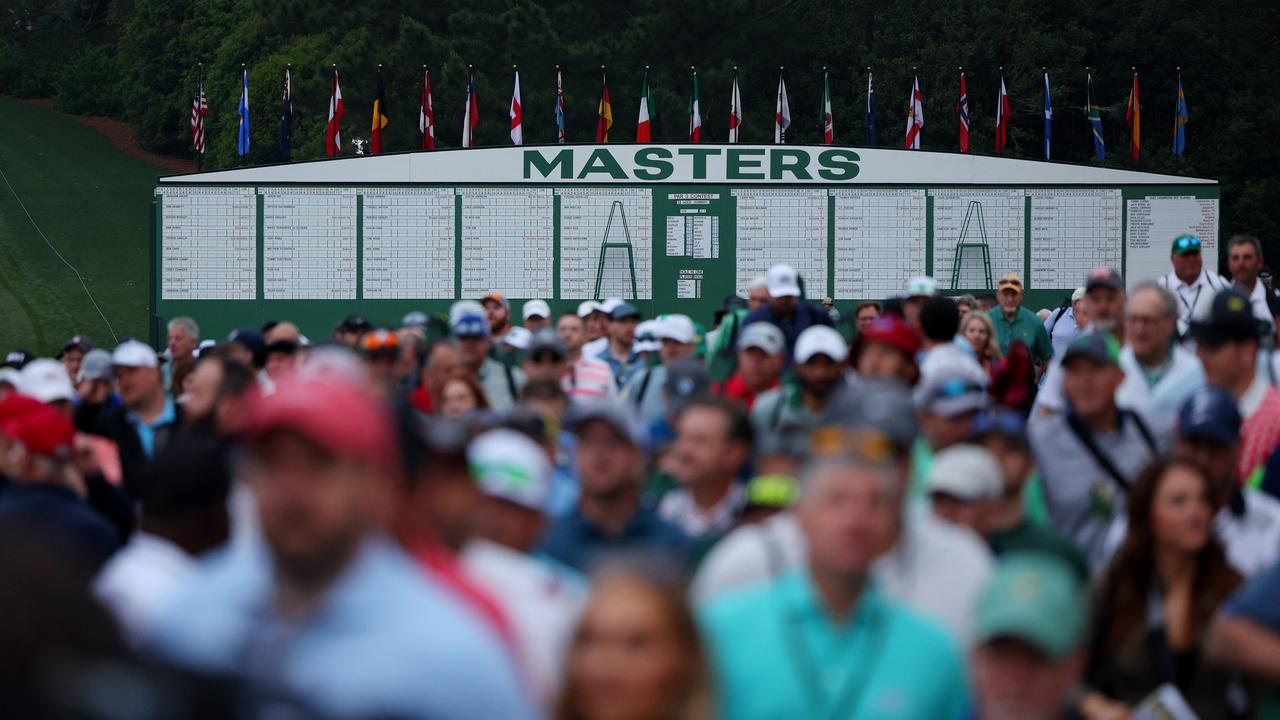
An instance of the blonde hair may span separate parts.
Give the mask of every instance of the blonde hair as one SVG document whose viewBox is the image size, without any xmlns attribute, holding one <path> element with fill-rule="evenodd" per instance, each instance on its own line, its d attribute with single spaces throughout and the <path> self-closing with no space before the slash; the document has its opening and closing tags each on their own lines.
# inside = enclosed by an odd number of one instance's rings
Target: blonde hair
<svg viewBox="0 0 1280 720">
<path fill-rule="evenodd" d="M 988 337 L 986 345 L 981 354 L 984 358 L 999 359 L 1003 357 L 998 341 L 994 325 L 990 318 L 983 312 L 971 312 L 963 319 L 960 329 L 961 336 L 965 336 L 968 326 L 975 321 L 984 324 Z"/>
</svg>

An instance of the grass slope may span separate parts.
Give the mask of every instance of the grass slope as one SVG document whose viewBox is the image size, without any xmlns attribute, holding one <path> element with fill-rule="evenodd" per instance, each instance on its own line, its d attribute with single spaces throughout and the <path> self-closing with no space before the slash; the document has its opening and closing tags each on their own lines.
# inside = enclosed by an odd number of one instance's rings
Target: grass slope
<svg viewBox="0 0 1280 720">
<path fill-rule="evenodd" d="M 133 335 L 145 339 L 148 330 L 150 201 L 160 169 L 117 151 L 103 134 L 44 108 L 0 97 L 0 168 L 46 237 L 82 275 L 88 288 L 117 336 Z M 21 347 L 43 355 L 53 355 L 67 338 L 78 333 L 89 335 L 100 346 L 112 347 L 111 334 L 73 273 L 43 241 L 9 188 L 0 180 L 0 351 Z"/>
</svg>

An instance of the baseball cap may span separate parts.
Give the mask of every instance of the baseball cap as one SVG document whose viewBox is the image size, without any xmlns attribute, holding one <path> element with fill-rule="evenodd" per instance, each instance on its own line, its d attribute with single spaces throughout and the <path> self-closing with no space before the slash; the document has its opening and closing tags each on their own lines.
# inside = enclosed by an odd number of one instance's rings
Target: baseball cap
<svg viewBox="0 0 1280 720">
<path fill-rule="evenodd" d="M 1021 279 L 1016 273 L 1008 273 L 1000 277 L 997 284 L 997 291 L 1007 289 L 1011 289 L 1021 293 L 1023 288 L 1023 284 Z"/>
<path fill-rule="evenodd" d="M 1063 355 L 1062 362 L 1064 369 L 1070 361 L 1076 358 L 1083 357 L 1088 358 L 1102 364 L 1119 365 L 1120 347 L 1114 336 L 1109 333 L 1088 332 L 1081 335 L 1072 341 Z"/>
<path fill-rule="evenodd" d="M 1207 346 L 1218 346 L 1228 342 L 1237 342 L 1259 337 L 1259 324 L 1253 314 L 1250 299 L 1232 287 L 1218 292 L 1211 304 L 1207 317 L 1193 320 L 1190 324 L 1190 332 L 1196 341 Z"/>
<path fill-rule="evenodd" d="M 693 357 L 680 360 L 667 368 L 667 376 L 664 386 L 664 391 L 672 408 L 677 410 L 686 403 L 709 395 L 712 381 L 709 371 L 701 361 Z"/>
<path fill-rule="evenodd" d="M 682 344 L 689 344 L 694 342 L 697 334 L 692 321 L 687 315 L 679 314 L 669 314 L 659 317 L 655 335 L 660 340 L 669 339 Z"/>
<path fill-rule="evenodd" d="M 927 478 L 927 486 L 930 493 L 942 493 L 966 501 L 1000 498 L 1003 490 L 1003 477 L 1001 468 L 993 453 L 982 447 L 965 442 L 942 449 L 935 457 Z"/>
<path fill-rule="evenodd" d="M 1171 255 L 1182 255 L 1190 253 L 1199 253 L 1202 249 L 1201 238 L 1192 234 L 1185 234 L 1179 236 L 1172 241 L 1171 250 Z"/>
<path fill-rule="evenodd" d="M 492 497 L 497 497 L 539 512 L 543 511 L 550 493 L 551 468 L 546 451 L 525 434 L 508 428 L 498 428 L 479 434 L 467 447 L 467 458 L 471 473 L 483 492 Z"/>
<path fill-rule="evenodd" d="M 739 335 L 738 346 L 740 350 L 753 347 L 760 349 L 770 356 L 777 356 L 783 354 L 786 349 L 786 342 L 781 330 L 771 323 L 763 321 L 757 321 L 745 326 Z"/>
<path fill-rule="evenodd" d="M 579 304 L 576 313 L 578 317 L 584 319 L 596 312 L 603 312 L 600 304 L 592 300 L 587 300 Z"/>
<path fill-rule="evenodd" d="M 1124 283 L 1123 279 L 1118 272 L 1113 269 L 1105 267 L 1097 267 L 1090 271 L 1086 279 L 1085 288 L 1085 292 L 1098 287 L 1105 287 L 1120 291 L 1124 291 Z M 1073 300 L 1077 298 L 1073 294 Z"/>
<path fill-rule="evenodd" d="M 158 357 L 153 349 L 147 345 L 137 340 L 126 340 L 118 345 L 112 353 L 112 366 L 147 368 L 156 368 L 159 364 Z"/>
<path fill-rule="evenodd" d="M 795 505 L 798 501 L 800 494 L 800 486 L 798 480 L 791 476 L 778 473 L 757 476 L 748 481 L 745 488 L 746 505 L 750 507 L 784 509 Z"/>
<path fill-rule="evenodd" d="M 1049 554 L 1037 552 L 1015 552 L 1004 556 L 980 592 L 975 621 L 977 641 L 983 643 L 1002 637 L 1017 638 L 1030 644 L 1051 658 L 1062 658 L 1082 644 L 1087 618 L 1087 604 L 1075 572 L 1063 561 Z"/>
<path fill-rule="evenodd" d="M 773 297 L 798 297 L 800 293 L 798 276 L 796 270 L 789 265 L 783 264 L 771 266 L 766 274 L 766 282 L 769 295 Z"/>
<path fill-rule="evenodd" d="M 931 296 L 937 294 L 937 282 L 932 276 L 915 276 L 909 280 L 906 291 L 907 297 L 922 297 Z"/>
<path fill-rule="evenodd" d="M 339 325 L 337 329 L 344 332 L 366 332 L 372 329 L 372 324 L 369 320 L 358 314 L 353 314 L 346 317 Z"/>
<path fill-rule="evenodd" d="M 24 349 L 15 349 L 6 354 L 3 366 L 19 370 L 37 357 L 34 354 Z"/>
<path fill-rule="evenodd" d="M 641 314 L 638 309 L 629 303 L 622 302 L 613 306 L 609 313 L 611 320 L 616 321 L 623 320 L 629 318 L 640 318 Z"/>
<path fill-rule="evenodd" d="M 637 353 L 644 352 L 655 352 L 660 349 L 661 344 L 657 337 L 657 329 L 659 324 L 657 320 L 647 320 L 639 323 L 636 328 L 632 351 Z"/>
<path fill-rule="evenodd" d="M 21 380 L 21 375 L 19 370 L 6 366 L 0 366 L 0 384 L 8 384 L 16 389 L 20 386 Z"/>
<path fill-rule="evenodd" d="M 57 401 L 70 401 L 75 399 L 76 395 L 72 382 L 65 369 L 58 361 L 46 358 L 41 358 L 31 362 L 22 369 L 19 386 L 22 393 L 45 403 Z"/>
<path fill-rule="evenodd" d="M 253 357 L 253 363 L 258 366 L 262 366 L 266 359 L 266 344 L 264 336 L 258 330 L 251 328 L 241 328 L 232 331 L 227 338 L 227 342 L 239 344 L 249 350 Z M 372 330 L 371 326 L 364 328 L 366 332 Z"/>
<path fill-rule="evenodd" d="M 954 417 L 965 413 L 983 409 L 988 403 L 988 395 L 986 391 L 985 377 L 977 375 L 961 362 L 946 362 L 932 368 L 930 374 L 922 379 L 915 392 L 915 402 L 918 407 L 935 415 L 946 417 Z"/>
<path fill-rule="evenodd" d="M 576 433 L 586 424 L 593 421 L 600 421 L 606 423 L 626 442 L 641 449 L 647 441 L 647 432 L 636 416 L 629 411 L 627 407 L 617 402 L 605 400 L 584 400 L 572 404 L 566 420 L 566 427 L 572 432 Z"/>
<path fill-rule="evenodd" d="M 393 425 L 385 406 L 356 381 L 332 371 L 319 371 L 295 374 L 277 381 L 274 393 L 254 398 L 246 435 L 254 442 L 273 430 L 286 429 L 297 432 L 335 455 L 361 459 L 393 471 L 398 458 Z"/>
<path fill-rule="evenodd" d="M 615 298 L 610 298 L 597 303 L 599 310 L 607 315 L 612 313 L 613 309 L 624 303 L 623 299 Z"/>
<path fill-rule="evenodd" d="M 536 316 L 548 319 L 551 318 L 551 311 L 548 304 L 544 301 L 540 299 L 533 299 L 525 302 L 522 308 L 522 317 L 526 322 L 532 317 Z"/>
<path fill-rule="evenodd" d="M 920 350 L 921 340 L 919 336 L 901 317 L 891 314 L 884 314 L 877 318 L 859 336 L 859 342 L 877 342 L 888 345 L 896 349 L 912 360 Z"/>
<path fill-rule="evenodd" d="M 1023 447 L 1027 447 L 1028 441 L 1026 435 L 1026 420 L 1021 413 L 1003 406 L 994 406 L 984 410 L 977 415 L 971 426 L 971 437 L 976 439 L 996 435 L 1019 444 Z"/>
<path fill-rule="evenodd" d="M 1178 412 L 1177 431 L 1180 438 L 1206 438 L 1222 445 L 1232 445 L 1240 436 L 1242 421 L 1238 407 L 1232 395 L 1223 389 L 1215 387 L 1203 387 L 1195 392 L 1183 403 Z"/>
<path fill-rule="evenodd" d="M 456 302 L 451 306 L 449 316 L 450 327 L 455 337 L 487 337 L 490 333 L 490 328 L 484 308 L 478 301 L 466 300 L 461 300 Z"/>
<path fill-rule="evenodd" d="M 1084 286 L 1076 288 L 1073 292 L 1071 296 L 1071 302 L 1075 302 L 1083 299 L 1088 289 Z"/>
<path fill-rule="evenodd" d="M 501 343 L 514 349 L 523 351 L 527 348 L 532 338 L 532 332 L 526 328 L 519 326 L 511 326 L 506 333 L 501 336 Z"/>
<path fill-rule="evenodd" d="M 19 441 L 30 454 L 57 459 L 65 459 L 70 456 L 75 436 L 75 429 L 70 419 L 63 413 L 42 403 L 39 407 L 31 407 L 6 422 L 5 434 Z"/>
<path fill-rule="evenodd" d="M 113 361 L 112 355 L 103 349 L 96 348 L 85 354 L 76 381 L 91 380 L 103 380 L 110 379 L 113 375 L 112 371 Z"/>
<path fill-rule="evenodd" d="M 821 325 L 815 325 L 806 329 L 797 337 L 794 352 L 795 361 L 802 364 L 819 354 L 825 355 L 837 363 L 841 363 L 845 361 L 848 355 L 848 347 L 844 340 L 837 331 L 830 327 Z"/>
<path fill-rule="evenodd" d="M 480 298 L 479 302 L 482 304 L 489 302 L 494 302 L 499 304 L 505 308 L 509 308 L 509 302 L 501 293 L 495 292 L 489 292 Z"/>
<path fill-rule="evenodd" d="M 900 380 L 864 378 L 855 385 L 845 384 L 829 402 L 827 412 L 821 421 L 821 425 L 837 425 L 852 429 L 864 428 L 874 430 L 892 441 L 901 454 L 910 450 L 918 435 L 917 414 L 908 386 Z"/>
<path fill-rule="evenodd" d="M 94 345 L 88 337 L 83 335 L 75 335 L 66 342 L 57 356 L 57 359 L 61 359 L 66 352 L 75 349 L 79 350 L 83 353 L 87 353 L 94 348 Z"/>
<path fill-rule="evenodd" d="M 567 349 L 557 333 L 549 328 L 543 328 L 531 334 L 526 352 L 526 358 L 531 358 L 544 351 L 552 352 L 557 358 L 564 359 L 567 355 Z"/>
<path fill-rule="evenodd" d="M 426 327 L 429 321 L 428 316 L 424 313 L 420 311 L 411 311 L 403 316 L 401 323 L 401 327 Z"/>
</svg>

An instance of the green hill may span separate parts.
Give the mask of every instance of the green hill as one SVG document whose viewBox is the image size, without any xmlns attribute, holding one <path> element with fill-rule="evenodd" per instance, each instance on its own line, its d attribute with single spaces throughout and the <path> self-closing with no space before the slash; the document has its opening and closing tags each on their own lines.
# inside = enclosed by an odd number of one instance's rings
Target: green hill
<svg viewBox="0 0 1280 720">
<path fill-rule="evenodd" d="M 99 345 L 111 347 L 114 335 L 146 337 L 148 308 L 150 200 L 159 168 L 121 153 L 98 131 L 45 108 L 0 97 L 0 168 L 10 185 L 0 181 L 0 349 L 25 348 L 40 354 L 53 354 L 69 336 L 86 333 Z M 84 285 L 41 237 L 35 226 L 83 277 Z M 90 293 L 105 319 L 94 307 Z"/>
</svg>

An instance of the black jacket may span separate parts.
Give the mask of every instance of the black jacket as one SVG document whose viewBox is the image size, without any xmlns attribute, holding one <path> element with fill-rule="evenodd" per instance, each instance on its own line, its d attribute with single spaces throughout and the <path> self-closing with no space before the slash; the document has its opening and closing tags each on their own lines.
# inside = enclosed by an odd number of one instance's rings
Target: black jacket
<svg viewBox="0 0 1280 720">
<path fill-rule="evenodd" d="M 142 444 L 136 430 L 127 418 L 127 411 L 121 406 L 102 413 L 93 430 L 93 434 L 102 436 L 116 443 L 120 455 L 124 489 L 131 497 L 136 499 L 150 459 L 143 450 Z M 181 427 L 183 414 L 181 406 L 175 404 L 175 414 L 174 421 L 155 428 L 153 454 L 164 447 L 177 429 Z"/>
</svg>

